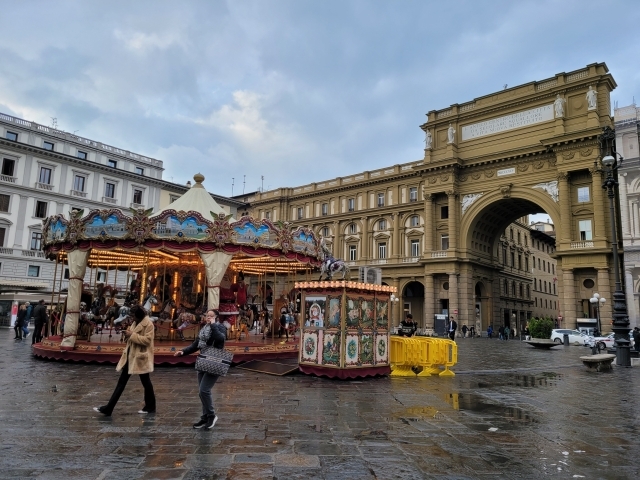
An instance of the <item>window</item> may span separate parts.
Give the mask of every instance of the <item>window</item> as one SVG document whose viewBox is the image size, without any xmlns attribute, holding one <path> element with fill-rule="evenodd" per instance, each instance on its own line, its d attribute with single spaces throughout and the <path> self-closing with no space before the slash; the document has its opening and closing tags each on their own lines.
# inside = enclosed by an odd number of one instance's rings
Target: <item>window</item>
<svg viewBox="0 0 640 480">
<path fill-rule="evenodd" d="M 9 212 L 10 196 L 5 194 L 0 194 L 0 212 Z"/>
<path fill-rule="evenodd" d="M 532 298 L 530 296 L 530 287 L 528 284 L 526 287 L 526 298 L 528 299 Z"/>
<path fill-rule="evenodd" d="M 4 243 L 6 231 L 6 228 L 2 227 L 0 227 L 0 247 L 4 247 Z"/>
<path fill-rule="evenodd" d="M 323 227 L 322 230 L 322 235 L 323 237 L 327 237 L 329 235 L 329 231 L 328 227 Z"/>
<path fill-rule="evenodd" d="M 327 203 L 323 203 L 321 206 L 321 214 L 324 216 L 328 215 L 328 205 Z"/>
<path fill-rule="evenodd" d="M 31 277 L 39 277 L 40 269 L 40 267 L 38 266 L 29 265 L 28 268 L 28 276 Z"/>
<path fill-rule="evenodd" d="M 534 290 L 537 290 L 537 279 L 534 278 Z"/>
<path fill-rule="evenodd" d="M 528 238 L 525 234 L 524 241 L 525 239 L 525 246 L 528 246 Z"/>
<path fill-rule="evenodd" d="M 265 211 L 264 216 L 265 219 L 270 220 L 270 214 L 271 212 L 269 211 Z"/>
<path fill-rule="evenodd" d="M 506 279 L 504 282 L 504 293 L 507 297 L 509 293 L 508 283 Z"/>
<path fill-rule="evenodd" d="M 180 197 L 180 195 L 170 195 L 170 203 L 172 203 L 179 199 Z"/>
<path fill-rule="evenodd" d="M 85 190 L 85 177 L 80 175 L 76 175 L 74 178 L 74 190 L 80 192 L 84 192 Z"/>
<path fill-rule="evenodd" d="M 143 191 L 140 189 L 135 189 L 134 187 L 133 192 L 133 203 L 140 205 L 143 203 Z"/>
<path fill-rule="evenodd" d="M 354 211 L 355 209 L 355 200 L 354 198 L 350 198 L 349 200 L 348 198 L 348 211 Z"/>
<path fill-rule="evenodd" d="M 448 234 L 446 235 L 441 235 L 441 250 L 448 250 L 449 248 L 449 236 Z"/>
<path fill-rule="evenodd" d="M 303 219 L 303 209 L 302 207 L 298 207 L 297 210 L 297 219 Z"/>
<path fill-rule="evenodd" d="M 135 173 L 139 175 L 144 175 L 144 169 L 136 166 L 135 169 Z"/>
<path fill-rule="evenodd" d="M 104 196 L 108 198 L 115 198 L 115 184 L 113 183 L 107 182 L 105 185 L 105 194 Z"/>
<path fill-rule="evenodd" d="M 410 218 L 410 226 L 413 227 L 418 227 L 419 225 L 419 217 L 416 215 L 415 215 Z"/>
<path fill-rule="evenodd" d="M 538 262 L 538 270 L 541 270 L 541 261 L 539 257 Z"/>
<path fill-rule="evenodd" d="M 387 247 L 386 242 L 380 242 L 378 245 L 378 258 L 381 259 L 386 259 Z"/>
<path fill-rule="evenodd" d="M 77 158 L 84 159 L 82 160 L 87 160 L 87 153 L 79 150 L 77 152 Z"/>
<path fill-rule="evenodd" d="M 552 269 L 552 274 L 556 275 L 555 274 L 555 265 L 553 264 L 551 265 Z"/>
<path fill-rule="evenodd" d="M 502 247 L 502 259 L 503 265 L 506 265 L 507 259 L 507 251 L 506 247 Z"/>
<path fill-rule="evenodd" d="M 33 215 L 37 218 L 46 218 L 47 214 L 47 206 L 48 206 L 47 202 L 41 201 L 36 201 L 35 215 Z"/>
<path fill-rule="evenodd" d="M 385 230 L 386 228 L 386 220 L 382 219 L 380 221 L 379 219 L 378 228 L 380 230 Z"/>
<path fill-rule="evenodd" d="M 40 172 L 39 179 L 39 183 L 45 184 L 49 185 L 51 181 L 51 176 L 52 172 L 51 168 L 43 167 L 41 167 Z"/>
<path fill-rule="evenodd" d="M 518 258 L 518 269 L 521 270 L 522 270 L 522 257 L 519 253 Z"/>
<path fill-rule="evenodd" d="M 418 195 L 417 194 L 417 187 L 411 187 L 409 190 L 409 201 L 412 202 L 417 202 Z"/>
<path fill-rule="evenodd" d="M 510 240 L 514 240 L 514 238 L 513 229 L 510 229 Z"/>
<path fill-rule="evenodd" d="M 377 196 L 377 206 L 380 207 L 384 206 L 384 193 L 379 193 Z"/>
<path fill-rule="evenodd" d="M 515 255 L 513 251 L 512 253 L 511 251 L 510 256 L 511 261 L 510 266 L 513 268 L 515 268 Z"/>
<path fill-rule="evenodd" d="M 577 190 L 578 198 L 578 202 L 580 203 L 589 202 L 590 200 L 590 194 L 589 187 L 579 187 Z"/>
<path fill-rule="evenodd" d="M 410 244 L 411 248 L 411 255 L 412 257 L 416 257 L 420 256 L 420 241 L 418 240 L 411 240 Z"/>
<path fill-rule="evenodd" d="M 556 295 L 556 285 L 554 282 L 553 287 L 553 294 Z"/>
<path fill-rule="evenodd" d="M 351 223 L 349 226 L 349 233 L 351 234 L 355 234 L 357 230 L 356 224 L 355 223 Z"/>
<path fill-rule="evenodd" d="M 97 275 L 97 282 L 105 282 L 106 280 L 106 272 L 98 272 Z"/>
<path fill-rule="evenodd" d="M 54 149 L 54 143 L 46 141 L 44 141 L 43 144 L 43 149 L 51 151 L 55 150 Z"/>
<path fill-rule="evenodd" d="M 521 244 L 521 232 L 517 232 L 517 243 L 520 244 Z"/>
<path fill-rule="evenodd" d="M 512 281 L 512 288 L 511 292 L 513 297 L 516 297 L 516 285 L 515 281 Z"/>
<path fill-rule="evenodd" d="M 11 141 L 17 141 L 18 139 L 18 134 L 13 132 L 7 131 L 6 134 L 6 139 L 10 140 Z"/>
<path fill-rule="evenodd" d="M 349 248 L 349 260 L 352 261 L 356 261 L 357 259 L 357 246 L 355 245 L 350 245 Z"/>
<path fill-rule="evenodd" d="M 63 278 L 67 280 L 70 278 L 69 269 L 70 268 L 65 268 L 64 273 L 64 274 Z"/>
<path fill-rule="evenodd" d="M 543 287 L 544 293 L 547 293 L 547 283 L 545 280 L 543 283 Z"/>
<path fill-rule="evenodd" d="M 440 212 L 441 214 L 441 219 L 448 219 L 448 206 L 441 206 Z"/>
<path fill-rule="evenodd" d="M 37 251 L 41 250 L 42 233 L 40 232 L 31 232 L 30 250 L 37 250 Z"/>
<path fill-rule="evenodd" d="M 592 233 L 591 220 L 580 220 L 579 223 L 580 240 L 585 241 L 592 240 Z"/>
<path fill-rule="evenodd" d="M 519 290 L 520 298 L 524 298 L 524 289 L 522 284 L 519 285 Z"/>
<path fill-rule="evenodd" d="M 117 161 L 109 159 L 107 161 L 107 166 L 111 167 L 112 168 L 117 168 Z"/>
<path fill-rule="evenodd" d="M 525 269 L 528 273 L 529 271 L 529 259 L 525 257 Z"/>
<path fill-rule="evenodd" d="M 15 161 L 11 159 L 5 159 L 7 158 L 3 159 L 2 168 L 2 172 L 1 170 L 2 175 L 13 177 L 14 175 Z"/>
</svg>

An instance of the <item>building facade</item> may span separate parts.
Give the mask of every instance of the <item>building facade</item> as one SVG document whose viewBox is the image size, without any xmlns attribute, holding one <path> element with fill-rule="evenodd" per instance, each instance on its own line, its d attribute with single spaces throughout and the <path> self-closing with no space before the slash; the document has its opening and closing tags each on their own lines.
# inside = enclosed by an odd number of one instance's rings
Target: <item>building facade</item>
<svg viewBox="0 0 640 480">
<path fill-rule="evenodd" d="M 189 185 L 180 185 L 162 180 L 164 162 L 5 114 L 0 115 L 0 291 L 38 288 L 51 291 L 56 263 L 46 260 L 41 249 L 42 236 L 41 232 L 42 220 L 54 214 L 68 214 L 73 208 L 85 210 L 119 208 L 126 212 L 131 208 L 159 209 L 165 207 L 188 190 Z M 235 215 L 245 210 L 243 202 L 214 195 L 217 202 L 229 213 Z M 94 272 L 87 270 L 87 278 L 106 277 L 106 272 Z M 63 279 L 62 288 L 66 288 L 68 282 Z"/>
<path fill-rule="evenodd" d="M 605 64 L 601 63 L 495 93 L 427 114 L 428 120 L 421 127 L 425 134 L 424 159 L 295 187 L 255 193 L 250 199 L 254 216 L 298 223 L 312 228 L 331 240 L 334 256 L 348 260 L 355 267 L 370 265 L 382 268 L 384 282 L 396 287 L 403 301 L 393 307 L 396 325 L 406 309 L 423 320 L 425 328 L 435 327 L 435 315 L 445 310 L 461 324 L 475 325 L 478 332 L 490 325 L 508 324 L 519 331 L 527 317 L 534 312 L 538 297 L 537 312 L 558 318 L 560 327 L 575 328 L 583 313 L 583 305 L 596 291 L 605 292 L 610 299 L 613 287 L 612 249 L 608 201 L 603 192 L 598 138 L 604 126 L 612 126 L 609 95 L 616 85 Z M 537 213 L 547 213 L 556 229 L 555 244 L 531 231 L 522 219 Z M 545 260 L 524 242 L 547 242 L 544 248 Z M 601 309 L 602 319 L 612 316 L 610 302 Z M 519 262 L 530 262 L 532 270 L 518 268 Z M 537 296 L 525 288 L 535 281 Z M 509 226 L 513 225 L 515 240 L 511 240 Z"/>
<path fill-rule="evenodd" d="M 624 285 L 626 294 L 627 306 L 631 327 L 640 325 L 639 317 L 640 311 L 640 230 L 640 154 L 639 150 L 640 120 L 640 108 L 632 105 L 621 108 L 616 108 L 614 112 L 616 137 L 616 149 L 624 158 L 618 174 L 623 245 L 624 249 Z"/>
</svg>

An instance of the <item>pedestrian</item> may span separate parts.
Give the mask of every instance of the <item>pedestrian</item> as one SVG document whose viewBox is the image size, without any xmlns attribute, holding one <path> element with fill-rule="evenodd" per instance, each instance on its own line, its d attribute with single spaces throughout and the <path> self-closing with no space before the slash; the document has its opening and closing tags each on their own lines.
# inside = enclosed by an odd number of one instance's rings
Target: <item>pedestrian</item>
<svg viewBox="0 0 640 480">
<path fill-rule="evenodd" d="M 468 328 L 466 324 L 464 324 L 462 328 L 462 334 L 463 338 L 465 338 L 468 330 Z"/>
<path fill-rule="evenodd" d="M 115 371 L 122 371 L 115 389 L 107 405 L 93 408 L 94 410 L 107 416 L 111 415 L 132 374 L 138 374 L 144 389 L 144 407 L 137 413 L 144 414 L 154 413 L 156 409 L 156 400 L 149 374 L 154 370 L 154 326 L 142 306 L 134 306 L 130 312 L 133 316 L 133 323 L 122 333 L 127 339 L 126 345 Z"/>
<path fill-rule="evenodd" d="M 40 299 L 38 303 L 34 309 L 33 313 L 35 322 L 34 332 L 32 338 L 32 344 L 38 343 L 42 341 L 42 333 L 44 328 L 47 323 L 47 313 L 44 299 Z"/>
<path fill-rule="evenodd" d="M 634 342 L 634 345 L 637 352 L 640 352 L 640 328 L 636 327 L 635 326 L 632 334 Z"/>
<path fill-rule="evenodd" d="M 504 340 L 504 327 L 502 324 L 499 328 L 498 332 L 499 334 L 499 340 Z"/>
<path fill-rule="evenodd" d="M 525 340 L 530 340 L 530 333 L 528 327 L 529 326 L 525 326 L 523 331 L 524 337 L 525 335 Z"/>
<path fill-rule="evenodd" d="M 27 312 L 27 308 L 26 304 L 22 304 L 19 308 L 16 323 L 14 327 L 15 335 L 15 340 L 23 340 L 23 327 L 25 319 Z"/>
<path fill-rule="evenodd" d="M 288 342 L 289 339 L 287 325 L 287 315 L 286 310 L 283 314 L 282 311 L 279 320 L 279 338 L 281 338 L 283 333 L 286 335 L 286 341 Z"/>
<path fill-rule="evenodd" d="M 221 349 L 225 346 L 226 330 L 225 326 L 219 323 L 218 312 L 212 309 L 208 309 L 205 319 L 206 324 L 200 331 L 198 336 L 192 344 L 185 348 L 176 352 L 173 356 L 181 356 L 190 354 L 208 346 Z M 213 402 L 212 389 L 219 377 L 218 375 L 214 375 L 206 372 L 198 371 L 197 375 L 199 390 L 199 396 L 202 406 L 202 415 L 197 423 L 193 424 L 193 429 L 212 429 L 219 418 L 215 413 Z"/>
<path fill-rule="evenodd" d="M 473 326 L 469 327 L 469 333 L 471 338 L 475 337 L 475 326 L 471 325 Z"/>
<path fill-rule="evenodd" d="M 487 328 L 487 333 L 488 339 L 491 339 L 492 337 L 493 329 L 491 325 L 490 324 Z"/>
<path fill-rule="evenodd" d="M 31 317 L 32 309 L 32 305 L 31 307 L 30 302 L 25 302 L 26 311 L 24 320 L 23 321 L 23 327 L 22 325 L 23 333 L 23 339 L 27 338 L 29 334 L 29 332 L 28 328 Z"/>
<path fill-rule="evenodd" d="M 508 340 L 511 332 L 509 327 L 507 324 L 504 329 L 504 339 L 505 341 Z"/>
<path fill-rule="evenodd" d="M 410 337 L 414 335 L 417 329 L 417 324 L 413 322 L 413 317 L 411 313 L 407 313 L 404 320 L 400 322 L 400 327 L 398 331 L 398 335 Z"/>
<path fill-rule="evenodd" d="M 450 339 L 455 341 L 455 335 L 457 328 L 457 322 L 455 321 L 453 316 L 450 317 L 449 330 L 449 337 Z"/>
</svg>

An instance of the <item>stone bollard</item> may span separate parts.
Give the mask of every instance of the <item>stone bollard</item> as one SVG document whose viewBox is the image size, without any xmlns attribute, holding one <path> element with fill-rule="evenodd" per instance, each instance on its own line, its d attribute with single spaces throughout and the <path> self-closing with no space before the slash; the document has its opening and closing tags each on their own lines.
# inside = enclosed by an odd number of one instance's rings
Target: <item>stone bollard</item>
<svg viewBox="0 0 640 480">
<path fill-rule="evenodd" d="M 569 346 L 569 335 L 565 333 L 564 335 L 563 333 L 563 343 L 565 346 Z"/>
</svg>

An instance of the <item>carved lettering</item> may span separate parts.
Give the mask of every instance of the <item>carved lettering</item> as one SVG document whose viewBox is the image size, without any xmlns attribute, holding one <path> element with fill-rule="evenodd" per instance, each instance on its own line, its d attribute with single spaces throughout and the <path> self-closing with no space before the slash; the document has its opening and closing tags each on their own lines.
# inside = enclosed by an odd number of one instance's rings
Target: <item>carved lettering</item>
<svg viewBox="0 0 640 480">
<path fill-rule="evenodd" d="M 549 104 L 544 106 L 508 115 L 462 127 L 462 140 L 468 140 L 484 136 L 498 133 L 531 125 L 555 119 L 554 118 L 554 111 L 553 104 Z"/>
</svg>

